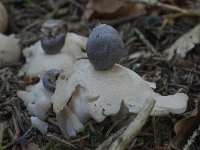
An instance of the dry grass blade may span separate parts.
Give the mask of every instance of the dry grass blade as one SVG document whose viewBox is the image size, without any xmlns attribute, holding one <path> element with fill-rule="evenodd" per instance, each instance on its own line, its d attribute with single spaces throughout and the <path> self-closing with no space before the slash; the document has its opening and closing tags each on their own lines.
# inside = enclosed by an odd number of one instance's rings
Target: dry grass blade
<svg viewBox="0 0 200 150">
<path fill-rule="evenodd" d="M 173 14 L 175 13 L 166 15 L 165 14 L 164 18 L 169 20 L 174 19 L 181 17 L 185 17 L 189 16 L 194 17 L 199 17 L 200 15 L 200 10 L 190 10 L 186 12 L 181 12 L 177 13 Z"/>
<path fill-rule="evenodd" d="M 124 132 L 127 127 L 125 126 L 123 127 L 109 138 L 100 145 L 96 150 L 104 150 L 108 149 L 108 148 L 115 139 Z"/>
<path fill-rule="evenodd" d="M 4 128 L 4 124 L 2 122 L 0 125 L 0 148 L 1 146 L 3 140 Z"/>
<path fill-rule="evenodd" d="M 122 135 L 115 140 L 109 149 L 110 150 L 123 150 L 127 148 L 127 147 L 138 134 L 142 128 L 143 126 L 146 122 L 149 115 L 155 104 L 155 100 L 151 98 L 152 99 L 147 100 L 146 104 L 145 105 L 141 111 L 136 117 L 129 125 L 128 127 Z"/>
</svg>

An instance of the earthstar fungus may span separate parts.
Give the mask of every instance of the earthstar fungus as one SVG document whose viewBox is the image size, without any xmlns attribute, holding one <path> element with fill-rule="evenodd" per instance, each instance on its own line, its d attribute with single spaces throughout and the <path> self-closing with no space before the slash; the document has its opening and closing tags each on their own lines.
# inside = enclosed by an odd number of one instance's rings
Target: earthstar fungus
<svg viewBox="0 0 200 150">
<path fill-rule="evenodd" d="M 41 39 L 41 45 L 45 53 L 50 54 L 54 54 L 59 53 L 59 52 L 63 46 L 65 42 L 66 33 L 67 31 L 67 27 L 64 22 L 63 20 L 54 19 L 50 19 L 46 21 L 42 24 L 41 30 L 44 34 L 44 35 Z"/>
<path fill-rule="evenodd" d="M 126 113 L 136 114 L 141 110 L 147 99 L 152 98 L 156 100 L 155 106 L 150 114 L 154 116 L 163 116 L 172 113 L 178 114 L 182 113 L 186 110 L 187 104 L 188 96 L 183 93 L 177 93 L 173 95 L 163 96 L 153 91 L 154 84 L 146 81 L 136 73 L 133 71 L 116 63 L 119 58 L 114 61 L 108 57 L 105 58 L 111 60 L 111 64 L 108 68 L 104 66 L 107 62 L 103 58 L 98 60 L 97 65 L 95 61 L 97 56 L 90 55 L 88 52 L 89 60 L 79 60 L 73 65 L 61 70 L 56 81 L 55 92 L 52 92 L 55 90 L 49 90 L 48 86 L 45 86 L 45 82 L 41 79 L 39 83 L 26 89 L 28 91 L 19 91 L 17 94 L 24 102 L 30 112 L 36 117 L 43 120 L 47 117 L 47 112 L 51 106 L 52 103 L 53 107 L 53 110 L 56 114 L 57 121 L 62 133 L 66 136 L 76 136 L 76 135 L 84 125 L 86 121 L 91 118 L 98 122 L 103 121 L 107 116 L 120 117 L 128 114 Z M 98 51 L 107 52 L 107 45 Z M 99 68 L 98 64 L 103 64 L 103 68 Z M 46 104 L 45 109 L 39 109 L 45 106 L 41 104 Z M 112 35 L 119 36 L 113 31 Z M 106 44 L 110 45 L 113 41 L 111 41 Z M 94 48 L 90 53 L 94 53 Z M 121 40 L 115 40 L 121 43 Z M 36 108 L 39 112 L 35 112 Z M 33 110 L 29 109 L 33 107 Z"/>
<path fill-rule="evenodd" d="M 78 34 L 68 32 L 65 39 L 65 43 L 63 47 L 61 49 L 59 53 L 49 55 L 49 54 L 44 53 L 43 49 L 41 45 L 41 41 L 39 41 L 33 45 L 23 50 L 23 54 L 26 58 L 26 62 L 23 66 L 19 72 L 18 76 L 26 75 L 31 77 L 35 77 L 36 76 L 40 77 L 47 71 L 51 69 L 57 69 L 59 70 L 63 68 L 68 67 L 75 63 L 77 59 L 79 59 L 83 57 L 85 58 L 87 56 L 85 52 L 82 51 L 82 49 L 86 49 L 86 46 L 87 38 L 83 36 L 77 35 Z"/>
<path fill-rule="evenodd" d="M 116 116 L 120 110 L 123 103 L 130 113 L 138 113 L 141 109 L 143 105 L 149 97 L 153 97 L 156 101 L 155 106 L 151 114 L 155 116 L 163 116 L 172 113 L 178 114 L 182 113 L 186 110 L 188 97 L 182 93 L 178 93 L 174 95 L 164 96 L 154 92 L 151 87 L 150 84 L 133 71 L 118 64 L 114 65 L 111 69 L 104 71 L 99 71 L 95 69 L 91 63 L 87 60 L 78 60 L 71 68 L 61 72 L 56 82 L 56 89 L 54 94 L 52 95 L 51 100 L 55 114 L 65 113 L 64 109 L 67 107 L 78 119 L 82 124 L 87 121 L 88 118 L 93 118 L 95 121 L 100 122 L 104 120 L 108 116 Z M 70 122 L 65 122 L 65 130 L 67 127 Z M 68 129 L 64 131 L 68 134 Z M 68 118 L 70 115 L 68 112 Z"/>
</svg>

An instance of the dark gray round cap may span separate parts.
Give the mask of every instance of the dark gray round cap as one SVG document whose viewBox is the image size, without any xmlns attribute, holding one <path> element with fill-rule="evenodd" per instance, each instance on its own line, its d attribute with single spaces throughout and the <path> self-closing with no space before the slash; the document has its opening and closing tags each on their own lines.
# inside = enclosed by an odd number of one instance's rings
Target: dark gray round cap
<svg viewBox="0 0 200 150">
<path fill-rule="evenodd" d="M 88 41 L 86 46 L 86 50 L 88 57 L 89 60 L 97 70 L 107 70 L 111 68 L 115 63 L 119 62 L 119 61 L 123 54 L 124 50 L 124 43 L 120 35 L 113 27 L 109 25 L 102 24 L 94 28 L 89 36 Z"/>
</svg>

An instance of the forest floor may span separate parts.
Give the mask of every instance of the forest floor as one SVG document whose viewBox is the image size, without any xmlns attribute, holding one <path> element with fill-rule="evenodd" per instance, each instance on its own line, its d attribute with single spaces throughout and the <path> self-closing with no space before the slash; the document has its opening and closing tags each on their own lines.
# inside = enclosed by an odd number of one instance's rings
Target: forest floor
<svg viewBox="0 0 200 150">
<path fill-rule="evenodd" d="M 47 19 L 52 18 L 62 19 L 68 24 L 69 32 L 74 32 L 81 35 L 88 36 L 94 26 L 100 23 L 106 23 L 111 25 L 116 28 L 122 36 L 124 43 L 125 41 L 126 54 L 119 63 L 133 70 L 144 78 L 145 80 L 156 83 L 157 87 L 155 91 L 163 95 L 169 95 L 174 94 L 181 90 L 181 92 L 186 93 L 189 97 L 187 110 L 185 113 L 178 115 L 171 114 L 165 117 L 149 117 L 148 121 L 129 149 L 140 150 L 159 150 L 170 149 L 170 142 L 175 135 L 174 126 L 180 120 L 191 115 L 200 94 L 200 41 L 190 50 L 189 50 L 184 58 L 175 55 L 172 59 L 168 60 L 162 56 L 165 49 L 171 47 L 176 40 L 195 27 L 200 21 L 200 12 L 177 16 L 185 11 L 192 10 L 200 8 L 200 1 L 191 1 L 187 0 L 183 2 L 167 0 L 160 2 L 162 4 L 168 4 L 177 8 L 154 4 L 156 5 L 144 4 L 145 8 L 141 7 L 139 11 L 135 9 L 135 15 L 128 14 L 122 15 L 116 10 L 116 14 L 112 13 L 104 13 L 100 12 L 91 14 L 85 11 L 88 0 L 57 0 L 59 1 L 47 0 L 40 1 L 34 0 L 1 0 L 7 9 L 9 16 L 9 21 L 8 28 L 5 34 L 9 35 L 14 33 L 20 40 L 20 46 L 22 49 L 33 44 L 40 39 L 42 35 L 40 29 L 42 23 Z M 74 145 L 76 148 L 88 150 L 97 148 L 102 143 L 110 136 L 114 134 L 118 129 L 109 118 L 101 123 L 97 123 L 93 120 L 89 121 L 85 126 L 84 130 L 79 133 L 77 137 L 66 139 L 62 136 L 58 127 L 49 121 L 50 126 L 48 129 L 49 136 L 43 135 L 31 125 L 30 116 L 21 100 L 16 96 L 16 91 L 23 90 L 25 86 L 36 83 L 38 79 L 19 78 L 17 75 L 19 70 L 25 61 L 22 55 L 20 62 L 16 64 L 7 65 L 0 68 L 0 137 L 4 138 L 0 141 L 0 149 L 26 149 L 30 150 L 45 149 L 68 149 L 66 144 L 63 139 Z M 200 135 L 197 135 L 192 149 L 200 149 Z M 191 129 L 190 135 L 186 137 L 182 137 L 184 145 L 195 129 Z M 139 53 L 137 57 L 133 57 L 135 53 Z M 131 3 L 127 0 L 123 3 Z"/>
</svg>

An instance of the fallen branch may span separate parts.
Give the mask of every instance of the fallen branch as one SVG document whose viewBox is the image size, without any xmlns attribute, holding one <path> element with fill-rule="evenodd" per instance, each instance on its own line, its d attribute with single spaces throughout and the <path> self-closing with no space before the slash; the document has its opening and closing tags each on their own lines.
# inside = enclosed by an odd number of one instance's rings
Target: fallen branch
<svg viewBox="0 0 200 150">
<path fill-rule="evenodd" d="M 146 100 L 146 103 L 141 111 L 136 117 L 129 125 L 128 127 L 123 134 L 116 139 L 110 147 L 109 150 L 123 150 L 127 148 L 128 146 L 138 134 L 139 133 L 146 122 L 148 117 L 150 114 L 155 104 L 155 99 L 151 99 L 153 98 Z"/>
</svg>

